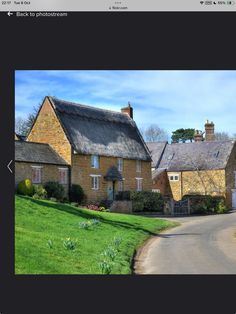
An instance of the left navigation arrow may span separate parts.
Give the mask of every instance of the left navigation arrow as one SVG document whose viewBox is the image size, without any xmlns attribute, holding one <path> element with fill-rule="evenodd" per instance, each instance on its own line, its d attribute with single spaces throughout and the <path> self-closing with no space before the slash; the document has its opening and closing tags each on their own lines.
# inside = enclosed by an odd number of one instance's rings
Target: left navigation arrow
<svg viewBox="0 0 236 314">
<path fill-rule="evenodd" d="M 10 166 L 11 166 L 11 165 L 13 161 L 12 159 L 8 164 L 7 167 L 12 174 L 13 172 Z"/>
</svg>

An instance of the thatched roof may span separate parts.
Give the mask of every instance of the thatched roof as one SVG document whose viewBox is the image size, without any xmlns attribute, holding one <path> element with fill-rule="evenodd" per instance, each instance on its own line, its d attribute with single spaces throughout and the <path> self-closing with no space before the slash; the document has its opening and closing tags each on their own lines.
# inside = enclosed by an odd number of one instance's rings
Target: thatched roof
<svg viewBox="0 0 236 314">
<path fill-rule="evenodd" d="M 63 128 L 74 150 L 79 153 L 86 154 L 95 154 L 103 156 L 107 156 L 120 157 L 130 159 L 137 159 L 151 161 L 151 158 L 148 149 L 145 144 L 133 119 L 130 118 L 127 114 L 93 107 L 65 101 L 52 97 L 48 97 Z"/>
<path fill-rule="evenodd" d="M 235 144 L 236 141 L 226 140 L 224 141 L 210 141 L 187 143 L 183 143 L 167 144 L 164 151 L 163 155 L 158 165 L 158 168 L 163 169 L 167 169 L 167 171 L 208 170 L 225 169 L 229 157 Z"/>
<path fill-rule="evenodd" d="M 109 168 L 104 178 L 105 179 L 108 181 L 122 181 L 123 179 L 121 174 L 118 170 L 116 166 L 113 166 Z"/>
<path fill-rule="evenodd" d="M 22 162 L 40 163 L 45 164 L 64 165 L 68 165 L 65 160 L 60 157 L 48 144 L 29 142 L 16 140 L 15 143 L 15 161 Z"/>
</svg>

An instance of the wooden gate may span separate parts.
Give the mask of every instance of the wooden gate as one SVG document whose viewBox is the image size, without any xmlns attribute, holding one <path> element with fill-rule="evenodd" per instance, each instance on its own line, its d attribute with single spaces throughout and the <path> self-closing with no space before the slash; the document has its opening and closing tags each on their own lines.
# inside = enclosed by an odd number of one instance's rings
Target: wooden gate
<svg viewBox="0 0 236 314">
<path fill-rule="evenodd" d="M 190 213 L 190 204 L 189 199 L 185 199 L 187 200 L 178 201 L 174 202 L 173 211 L 173 215 L 177 216 L 182 215 L 189 215 Z"/>
</svg>

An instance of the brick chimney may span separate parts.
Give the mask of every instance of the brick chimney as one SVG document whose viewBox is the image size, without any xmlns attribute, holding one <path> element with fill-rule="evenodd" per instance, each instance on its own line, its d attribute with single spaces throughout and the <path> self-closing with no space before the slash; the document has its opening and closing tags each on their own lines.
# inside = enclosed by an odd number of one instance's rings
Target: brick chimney
<svg viewBox="0 0 236 314">
<path fill-rule="evenodd" d="M 196 142 L 202 142 L 203 140 L 203 135 L 202 131 L 196 130 L 195 129 L 194 140 Z"/>
<path fill-rule="evenodd" d="M 209 120 L 207 120 L 205 124 L 205 140 L 208 141 L 214 141 L 215 137 L 214 130 L 214 124 L 213 122 L 209 122 Z"/>
<path fill-rule="evenodd" d="M 128 102 L 128 106 L 123 108 L 121 108 L 121 112 L 124 113 L 128 114 L 133 120 L 133 108 L 131 107 L 130 102 Z"/>
</svg>

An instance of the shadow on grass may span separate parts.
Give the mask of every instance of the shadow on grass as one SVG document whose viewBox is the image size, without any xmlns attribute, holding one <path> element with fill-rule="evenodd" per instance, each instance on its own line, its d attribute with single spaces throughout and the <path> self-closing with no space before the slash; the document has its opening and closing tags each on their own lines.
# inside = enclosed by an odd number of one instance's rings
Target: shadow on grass
<svg viewBox="0 0 236 314">
<path fill-rule="evenodd" d="M 19 196 L 21 198 L 28 200 L 37 205 L 49 208 L 52 208 L 61 211 L 66 212 L 73 215 L 87 219 L 91 219 L 95 216 L 102 222 L 106 224 L 113 225 L 111 226 L 118 227 L 128 229 L 133 229 L 135 230 L 144 232 L 151 236 L 151 235 L 155 236 L 158 234 L 147 229 L 140 227 L 135 224 L 132 224 L 127 222 L 115 221 L 107 219 L 106 218 L 99 215 L 96 215 L 96 212 L 86 213 L 79 209 L 74 208 L 70 205 L 57 203 L 57 204 L 50 203 L 46 203 L 43 201 L 34 199 L 29 197 Z"/>
</svg>

